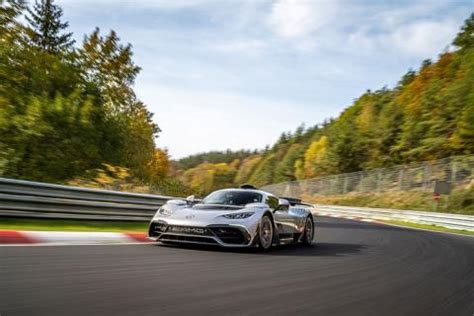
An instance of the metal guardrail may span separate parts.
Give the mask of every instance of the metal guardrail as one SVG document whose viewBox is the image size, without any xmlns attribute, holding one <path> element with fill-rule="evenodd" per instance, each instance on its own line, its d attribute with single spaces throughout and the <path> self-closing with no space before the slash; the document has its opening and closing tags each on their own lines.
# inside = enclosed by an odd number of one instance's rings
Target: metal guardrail
<svg viewBox="0 0 474 316">
<path fill-rule="evenodd" d="M 148 221 L 160 206 L 173 197 L 136 193 L 130 193 L 52 184 L 4 178 L 0 178 L 0 217 L 9 217 L 72 219 L 106 220 Z"/>
<path fill-rule="evenodd" d="M 406 210 L 385 209 L 377 208 L 353 207 L 329 205 L 314 205 L 314 206 L 319 215 L 336 215 L 352 217 L 359 217 L 376 220 L 401 221 L 439 226 L 453 229 L 474 231 L 474 216 L 454 214 L 430 212 L 425 212 Z"/>
</svg>

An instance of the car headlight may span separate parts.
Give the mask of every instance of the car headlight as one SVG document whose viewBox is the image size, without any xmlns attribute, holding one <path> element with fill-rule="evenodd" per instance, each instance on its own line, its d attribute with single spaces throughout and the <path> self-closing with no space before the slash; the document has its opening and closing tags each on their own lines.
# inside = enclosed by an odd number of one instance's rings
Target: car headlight
<svg viewBox="0 0 474 316">
<path fill-rule="evenodd" d="M 172 213 L 168 208 L 164 207 L 160 207 L 156 213 L 155 214 L 154 218 L 162 216 L 170 216 Z"/>
<path fill-rule="evenodd" d="M 253 212 L 243 212 L 241 213 L 234 213 L 222 215 L 224 217 L 228 219 L 245 219 L 250 217 L 255 213 Z"/>
</svg>

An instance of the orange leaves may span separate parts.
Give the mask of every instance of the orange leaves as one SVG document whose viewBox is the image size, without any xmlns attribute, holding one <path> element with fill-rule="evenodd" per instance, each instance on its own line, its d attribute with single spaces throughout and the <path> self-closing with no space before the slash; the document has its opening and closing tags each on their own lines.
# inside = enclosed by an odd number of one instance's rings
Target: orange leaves
<svg viewBox="0 0 474 316">
<path fill-rule="evenodd" d="M 169 157 L 167 151 L 157 148 L 154 153 L 151 160 L 148 164 L 148 171 L 151 179 L 158 179 L 163 178 L 169 174 L 170 168 L 170 164 Z"/>
</svg>

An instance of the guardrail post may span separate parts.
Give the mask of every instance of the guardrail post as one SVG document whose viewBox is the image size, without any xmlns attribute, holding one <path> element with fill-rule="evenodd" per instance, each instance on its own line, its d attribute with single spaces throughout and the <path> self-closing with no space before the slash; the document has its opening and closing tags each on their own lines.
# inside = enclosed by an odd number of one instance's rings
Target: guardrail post
<svg viewBox="0 0 474 316">
<path fill-rule="evenodd" d="M 381 188 L 382 182 L 381 184 L 382 180 L 381 171 L 379 170 L 377 174 L 377 192 L 381 192 Z"/>
<path fill-rule="evenodd" d="M 404 169 L 401 169 L 399 175 L 399 189 L 402 191 L 404 188 L 403 182 L 404 180 Z"/>
<path fill-rule="evenodd" d="M 454 185 L 456 182 L 457 164 L 454 160 L 451 164 L 451 178 L 450 180 L 452 185 Z"/>
<path fill-rule="evenodd" d="M 430 169 L 428 165 L 426 165 L 424 166 L 423 177 L 423 191 L 427 191 L 429 189 L 428 187 L 430 180 Z"/>
</svg>

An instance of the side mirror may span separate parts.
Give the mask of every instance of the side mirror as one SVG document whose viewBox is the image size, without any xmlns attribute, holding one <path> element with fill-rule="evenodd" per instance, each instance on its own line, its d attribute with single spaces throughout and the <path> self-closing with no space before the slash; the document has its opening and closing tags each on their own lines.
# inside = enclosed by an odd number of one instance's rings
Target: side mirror
<svg viewBox="0 0 474 316">
<path fill-rule="evenodd" d="M 290 207 L 290 204 L 288 200 L 284 199 L 279 199 L 279 204 L 275 211 L 288 211 Z"/>
<path fill-rule="evenodd" d="M 195 196 L 193 195 L 191 195 L 186 198 L 186 202 L 189 204 L 194 204 L 195 200 Z"/>
</svg>

